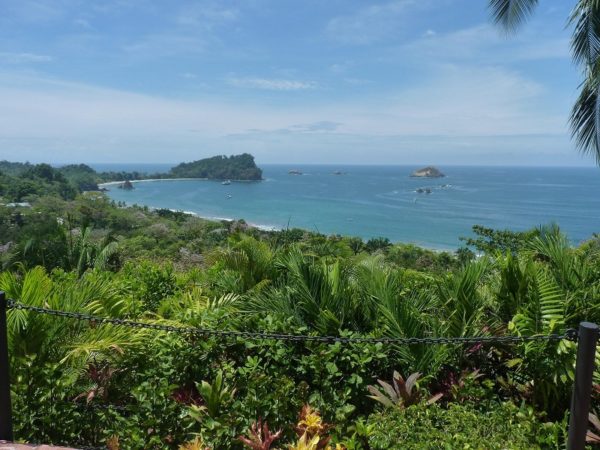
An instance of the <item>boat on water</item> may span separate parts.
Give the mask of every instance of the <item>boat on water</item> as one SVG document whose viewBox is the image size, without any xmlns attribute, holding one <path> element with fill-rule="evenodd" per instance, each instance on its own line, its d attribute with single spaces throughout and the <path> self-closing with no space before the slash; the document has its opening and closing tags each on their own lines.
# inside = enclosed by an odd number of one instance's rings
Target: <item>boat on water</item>
<svg viewBox="0 0 600 450">
<path fill-rule="evenodd" d="M 229 185 L 231 184 L 231 180 L 226 180 L 221 183 L 223 185 Z"/>
</svg>

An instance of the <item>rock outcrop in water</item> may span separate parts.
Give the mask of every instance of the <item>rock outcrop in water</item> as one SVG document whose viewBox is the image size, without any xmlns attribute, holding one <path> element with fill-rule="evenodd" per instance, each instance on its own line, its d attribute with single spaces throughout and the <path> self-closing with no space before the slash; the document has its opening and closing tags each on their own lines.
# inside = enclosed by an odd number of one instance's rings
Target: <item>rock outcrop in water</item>
<svg viewBox="0 0 600 450">
<path fill-rule="evenodd" d="M 445 176 L 444 174 L 435 167 L 431 166 L 426 167 L 415 171 L 409 176 L 413 177 L 436 178 L 440 178 Z"/>
<path fill-rule="evenodd" d="M 134 188 L 133 183 L 129 180 L 125 180 L 123 183 L 118 186 L 120 189 L 129 190 L 133 190 Z"/>
</svg>

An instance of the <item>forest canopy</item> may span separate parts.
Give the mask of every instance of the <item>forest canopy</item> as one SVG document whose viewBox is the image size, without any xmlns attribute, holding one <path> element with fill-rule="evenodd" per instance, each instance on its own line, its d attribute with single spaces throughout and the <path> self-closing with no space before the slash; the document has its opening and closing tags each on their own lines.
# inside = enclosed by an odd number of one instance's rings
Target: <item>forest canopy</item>
<svg viewBox="0 0 600 450">
<path fill-rule="evenodd" d="M 202 178 L 224 180 L 262 180 L 262 170 L 256 166 L 253 156 L 247 153 L 238 155 L 232 155 L 228 157 L 224 155 L 211 157 L 188 163 L 182 163 L 172 168 L 170 172 L 170 176 L 181 178 Z"/>
</svg>

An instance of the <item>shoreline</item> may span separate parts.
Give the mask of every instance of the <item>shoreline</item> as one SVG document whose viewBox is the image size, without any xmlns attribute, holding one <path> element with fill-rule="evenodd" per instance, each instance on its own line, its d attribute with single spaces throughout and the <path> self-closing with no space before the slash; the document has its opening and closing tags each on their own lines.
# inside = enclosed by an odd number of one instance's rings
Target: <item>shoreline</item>
<svg viewBox="0 0 600 450">
<path fill-rule="evenodd" d="M 161 210 L 167 210 L 176 213 L 181 213 L 193 217 L 212 222 L 234 222 L 242 220 L 250 227 L 266 232 L 279 232 L 285 230 L 283 228 L 272 225 L 263 225 L 249 222 L 244 219 L 238 219 L 226 217 L 208 216 L 202 215 L 193 211 L 189 211 L 177 209 L 157 207 L 148 205 L 143 205 L 129 204 L 125 202 L 125 207 L 144 206 L 152 211 Z M 458 247 L 456 249 L 444 248 L 437 248 L 422 244 L 413 242 L 401 241 L 389 241 L 394 245 L 413 245 L 419 248 L 437 253 L 447 253 L 454 254 Z M 325 236 L 332 236 L 351 237 L 353 236 L 336 233 L 330 234 L 319 233 Z M 299 227 L 292 227 L 292 229 L 299 229 L 308 232 L 314 233 L 314 231 Z M 368 239 L 360 238 L 366 243 Z"/>
<path fill-rule="evenodd" d="M 234 222 L 242 220 L 250 227 L 258 229 L 262 231 L 273 232 L 281 231 L 284 229 L 271 225 L 262 225 L 250 222 L 248 222 L 244 219 L 238 219 L 226 217 L 208 216 L 202 215 L 193 211 L 189 211 L 178 209 L 157 207 L 148 205 L 137 205 L 138 207 L 143 206 L 147 207 L 150 211 L 166 210 L 170 211 L 174 213 L 181 213 L 189 216 L 198 218 L 204 220 L 214 222 Z M 137 206 L 134 204 L 129 204 L 124 202 L 127 208 Z"/>
<path fill-rule="evenodd" d="M 147 182 L 174 181 L 191 181 L 195 180 L 202 181 L 211 181 L 207 178 L 157 178 L 153 179 L 128 180 L 126 180 L 105 182 L 101 183 L 97 183 L 99 188 L 110 186 L 114 186 L 123 184 L 124 182 L 129 181 L 133 184 L 134 183 Z M 214 180 L 217 181 L 219 180 Z"/>
<path fill-rule="evenodd" d="M 264 179 L 258 180 L 245 180 L 227 179 L 229 180 L 221 179 L 199 178 L 148 178 L 150 179 L 129 180 L 113 181 L 98 183 L 98 188 L 103 188 L 109 186 L 113 186 L 120 185 L 128 181 L 132 183 L 151 182 L 176 181 L 208 181 L 221 182 L 226 181 L 242 183 L 247 182 L 253 182 L 264 181 Z"/>
<path fill-rule="evenodd" d="M 274 232 L 283 231 L 284 227 L 269 225 L 265 225 L 249 222 L 242 218 L 237 219 L 228 217 L 222 217 L 203 215 L 199 213 L 179 209 L 158 207 L 149 205 L 141 205 L 124 202 L 127 207 L 138 206 L 145 206 L 152 210 L 156 210 L 165 209 L 177 213 L 181 213 L 208 221 L 219 222 L 233 222 L 242 220 L 250 227 L 267 232 Z M 445 248 L 435 247 L 422 243 L 403 241 L 394 241 L 390 239 L 391 244 L 411 245 L 437 253 L 448 253 L 452 254 L 461 247 L 451 248 Z M 128 180 L 132 183 L 174 181 L 210 181 L 219 182 L 224 181 L 219 179 L 199 178 L 148 178 L 150 179 Z M 114 181 L 97 184 L 99 188 L 104 188 L 123 184 L 126 180 Z M 333 233 L 329 234 L 323 233 L 319 233 L 328 236 L 333 236 L 352 237 L 351 235 L 338 233 Z M 264 180 L 229 180 L 232 182 L 248 182 L 265 181 Z M 385 236 L 374 236 L 370 238 L 360 238 L 366 243 L 369 239 L 381 237 L 388 238 Z M 296 228 L 309 232 L 314 232 L 312 230 L 300 227 L 291 227 Z"/>
</svg>

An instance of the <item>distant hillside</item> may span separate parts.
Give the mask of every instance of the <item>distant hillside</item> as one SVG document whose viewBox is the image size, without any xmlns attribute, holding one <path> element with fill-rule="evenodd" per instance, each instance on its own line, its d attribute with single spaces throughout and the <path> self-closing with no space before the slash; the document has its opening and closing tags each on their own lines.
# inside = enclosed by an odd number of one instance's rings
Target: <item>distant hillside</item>
<svg viewBox="0 0 600 450">
<path fill-rule="evenodd" d="M 15 162 L 11 162 L 4 160 L 0 162 L 0 172 L 6 175 L 16 176 L 20 175 L 25 172 L 32 169 L 34 166 L 33 164 L 26 162 L 27 163 Z"/>
<path fill-rule="evenodd" d="M 245 153 L 240 155 L 224 156 L 216 156 L 187 163 L 182 163 L 172 168 L 169 175 L 176 178 L 202 178 L 222 180 L 262 180 L 262 170 L 256 166 L 253 155 Z"/>
</svg>

